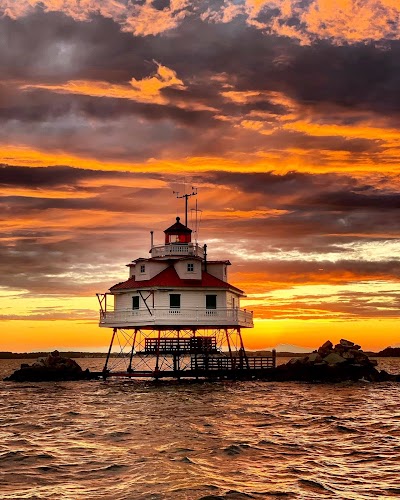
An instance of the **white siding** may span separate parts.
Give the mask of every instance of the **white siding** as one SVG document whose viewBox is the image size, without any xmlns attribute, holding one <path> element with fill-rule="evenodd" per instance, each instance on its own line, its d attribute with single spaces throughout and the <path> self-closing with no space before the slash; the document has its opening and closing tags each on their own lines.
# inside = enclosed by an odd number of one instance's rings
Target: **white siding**
<svg viewBox="0 0 400 500">
<path fill-rule="evenodd" d="M 193 290 L 177 289 L 169 289 L 164 291 L 158 290 L 154 291 L 154 308 L 169 308 L 170 304 L 169 294 L 181 294 L 181 308 L 185 308 L 189 309 L 196 308 L 204 309 L 206 306 L 206 295 L 217 295 L 217 308 L 225 308 L 230 307 L 227 303 L 227 298 L 230 294 L 225 291 L 208 289 L 202 289 L 197 291 Z M 115 295 L 115 310 L 124 310 L 132 308 L 132 297 L 140 294 L 137 292 L 131 291 Z M 153 299 L 151 296 L 146 302 L 151 309 L 153 304 Z M 140 296 L 139 307 L 141 309 L 146 307 L 141 297 Z M 142 290 L 142 294 L 145 298 L 149 295 L 149 291 L 145 290 Z"/>
<path fill-rule="evenodd" d="M 148 280 L 152 278 L 158 274 L 163 270 L 168 267 L 167 262 L 163 261 L 139 261 L 136 265 L 130 268 L 130 277 L 135 276 L 135 280 L 138 281 Z M 145 271 L 141 273 L 141 266 L 144 266 Z"/>
<path fill-rule="evenodd" d="M 227 282 L 227 266 L 226 264 L 221 262 L 222 263 L 208 263 L 207 266 L 207 272 L 223 281 Z"/>
<path fill-rule="evenodd" d="M 227 308 L 231 308 L 235 307 L 236 308 L 240 308 L 240 296 L 236 294 L 232 293 L 228 293 L 227 296 Z"/>
<path fill-rule="evenodd" d="M 193 259 L 184 259 L 186 260 L 177 261 L 175 264 L 175 268 L 178 274 L 181 279 L 192 279 L 201 280 L 201 262 L 197 260 Z M 193 265 L 193 271 L 188 271 L 188 265 Z"/>
</svg>

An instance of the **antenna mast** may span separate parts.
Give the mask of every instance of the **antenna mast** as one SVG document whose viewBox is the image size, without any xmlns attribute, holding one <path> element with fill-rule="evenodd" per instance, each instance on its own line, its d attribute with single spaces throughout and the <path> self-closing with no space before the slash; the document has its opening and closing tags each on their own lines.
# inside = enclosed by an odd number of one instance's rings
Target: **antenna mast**
<svg viewBox="0 0 400 500">
<path fill-rule="evenodd" d="M 183 197 L 185 200 L 185 225 L 187 228 L 188 209 L 188 198 L 192 196 L 196 196 L 197 194 L 197 188 L 192 186 L 192 192 L 188 194 L 185 194 L 181 196 L 179 196 L 179 192 L 173 191 L 173 194 L 176 194 L 176 198 L 182 199 Z"/>
<path fill-rule="evenodd" d="M 195 209 L 191 209 L 191 222 L 193 225 L 193 212 L 195 212 L 195 232 L 194 230 L 195 236 L 195 242 L 197 243 L 198 238 L 199 234 L 199 230 L 200 222 L 198 216 L 199 211 L 200 213 L 200 221 L 201 219 L 202 210 L 200 209 L 198 209 L 198 202 L 196 198 L 196 200 Z"/>
</svg>

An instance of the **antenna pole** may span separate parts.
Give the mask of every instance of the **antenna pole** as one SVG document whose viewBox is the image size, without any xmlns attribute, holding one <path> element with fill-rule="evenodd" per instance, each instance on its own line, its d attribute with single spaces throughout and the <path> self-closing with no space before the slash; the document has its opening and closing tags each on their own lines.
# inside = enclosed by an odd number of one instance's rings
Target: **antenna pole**
<svg viewBox="0 0 400 500">
<path fill-rule="evenodd" d="M 192 192 L 188 194 L 185 194 L 181 196 L 179 196 L 179 192 L 172 191 L 174 192 L 172 193 L 177 195 L 176 197 L 181 199 L 184 198 L 185 200 L 185 225 L 187 228 L 188 216 L 188 198 L 192 196 L 196 196 L 197 194 L 197 188 L 196 188 L 192 186 Z"/>
</svg>

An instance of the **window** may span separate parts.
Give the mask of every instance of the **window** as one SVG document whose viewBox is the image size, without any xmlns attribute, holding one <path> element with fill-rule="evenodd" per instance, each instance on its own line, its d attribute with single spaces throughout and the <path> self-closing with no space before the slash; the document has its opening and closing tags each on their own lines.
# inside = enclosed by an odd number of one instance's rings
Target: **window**
<svg viewBox="0 0 400 500">
<path fill-rule="evenodd" d="M 176 309 L 180 308 L 181 304 L 181 295 L 179 294 L 170 294 L 170 308 L 176 308 Z"/>
<path fill-rule="evenodd" d="M 141 273 L 145 273 L 145 269 L 146 271 L 145 266 L 146 265 L 141 265 L 140 267 L 140 271 Z"/>
<path fill-rule="evenodd" d="M 132 309 L 135 310 L 139 309 L 139 296 L 133 296 L 132 299 Z"/>
<path fill-rule="evenodd" d="M 206 309 L 216 309 L 217 305 L 217 295 L 206 295 Z"/>
<path fill-rule="evenodd" d="M 194 272 L 194 264 L 192 263 L 188 263 L 187 266 L 187 271 L 190 272 Z"/>
</svg>

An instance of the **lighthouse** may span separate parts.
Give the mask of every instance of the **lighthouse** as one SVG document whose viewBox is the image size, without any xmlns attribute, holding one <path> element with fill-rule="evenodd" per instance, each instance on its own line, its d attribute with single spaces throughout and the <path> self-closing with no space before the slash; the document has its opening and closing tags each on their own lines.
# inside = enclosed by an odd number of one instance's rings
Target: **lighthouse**
<svg viewBox="0 0 400 500">
<path fill-rule="evenodd" d="M 164 230 L 164 244 L 154 245 L 153 232 L 151 232 L 151 247 L 147 258 L 140 257 L 127 264 L 129 271 L 128 279 L 112 286 L 107 293 L 97 295 L 100 306 L 100 327 L 112 329 L 111 340 L 103 372 L 104 376 L 150 377 L 155 378 L 169 377 L 178 378 L 190 377 L 234 378 L 239 374 L 274 365 L 273 358 L 251 358 L 247 355 L 242 338 L 242 328 L 253 328 L 253 313 L 241 307 L 240 301 L 246 294 L 228 281 L 229 260 L 209 260 L 206 244 L 202 246 L 192 240 L 192 231 L 187 225 L 187 201 L 186 197 L 185 225 L 178 216 L 173 224 Z M 119 355 L 110 355 L 114 349 Z"/>
</svg>

